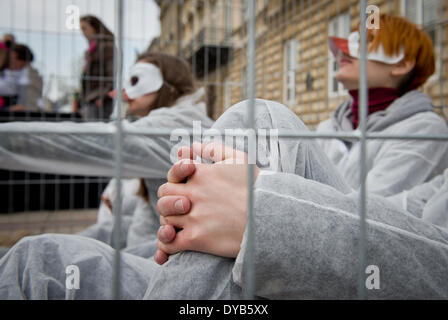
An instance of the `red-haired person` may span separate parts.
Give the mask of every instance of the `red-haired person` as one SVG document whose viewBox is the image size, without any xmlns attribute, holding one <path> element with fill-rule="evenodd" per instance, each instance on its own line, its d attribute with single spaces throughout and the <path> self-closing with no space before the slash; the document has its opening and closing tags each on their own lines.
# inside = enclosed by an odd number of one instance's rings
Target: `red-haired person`
<svg viewBox="0 0 448 320">
<path fill-rule="evenodd" d="M 404 18 L 382 14 L 380 18 L 380 29 L 367 29 L 368 54 L 367 59 L 367 82 L 368 88 L 367 133 L 377 133 L 402 135 L 413 134 L 430 134 L 444 132 L 446 128 L 445 121 L 434 112 L 434 107 L 430 97 L 418 90 L 435 71 L 435 58 L 432 41 L 429 36 L 415 25 Z M 369 191 L 386 196 L 393 195 L 430 179 L 446 168 L 447 164 L 443 144 L 432 141 L 402 140 L 372 140 L 367 143 L 368 160 L 367 165 Z M 340 66 L 336 77 L 348 91 L 351 98 L 340 105 L 329 119 L 318 125 L 318 131 L 343 133 L 357 129 L 359 124 L 358 110 L 360 56 L 359 49 L 359 31 L 352 32 L 348 39 L 330 38 L 330 48 Z M 359 143 L 346 139 L 328 139 L 321 141 L 323 149 L 327 155 L 337 167 L 351 187 L 357 189 L 359 185 Z"/>
<path fill-rule="evenodd" d="M 305 139 L 278 139 L 278 172 L 267 171 L 265 162 L 257 158 L 255 175 L 254 216 L 254 246 L 252 250 L 256 278 L 255 293 L 263 297 L 302 298 L 356 297 L 355 249 L 359 245 L 358 192 L 360 181 L 360 145 L 357 140 L 333 139 L 317 142 Z M 445 141 L 417 140 L 368 140 L 366 165 L 369 199 L 367 203 L 368 237 L 367 264 L 382 264 L 388 278 L 381 291 L 369 292 L 370 297 L 426 297 L 447 297 L 447 291 L 433 282 L 439 277 L 444 278 L 439 265 L 448 266 L 447 235 L 432 223 L 446 228 L 447 175 L 441 175 L 448 166 L 448 145 Z M 167 262 L 168 254 L 183 253 L 170 258 L 170 265 L 182 266 L 192 259 L 185 251 L 196 251 L 237 259 L 233 269 L 233 278 L 239 285 L 244 286 L 244 267 L 247 256 L 247 174 L 244 166 L 227 164 L 235 154 L 232 149 L 222 152 L 219 145 L 195 146 L 193 157 L 207 155 L 209 159 L 222 164 L 183 164 L 184 171 L 177 163 L 168 174 L 169 183 L 160 187 L 158 204 L 162 226 L 159 231 L 159 250 L 154 256 L 159 263 Z M 444 120 L 435 113 L 431 98 L 418 90 L 434 72 L 434 53 L 430 37 L 405 18 L 380 15 L 380 30 L 368 30 L 367 81 L 369 94 L 368 105 L 367 132 L 397 135 L 448 135 L 448 129 Z M 330 38 L 330 47 L 340 65 L 337 78 L 353 96 L 338 107 L 330 119 L 319 124 L 319 132 L 341 133 L 350 132 L 358 128 L 359 50 L 359 31 L 354 31 L 347 40 Z M 255 99 L 255 127 L 264 129 L 275 128 L 295 131 L 306 130 L 304 124 L 290 111 L 278 102 Z M 215 123 L 214 128 L 244 128 L 248 102 L 242 102 L 230 108 Z M 407 197 L 406 190 L 424 190 L 419 185 L 424 185 L 425 190 L 417 204 L 422 208 L 429 195 L 437 191 L 437 204 L 431 206 L 433 220 L 422 222 L 422 209 L 415 214 L 415 202 Z M 420 287 L 412 280 L 410 275 L 417 269 L 424 280 Z M 436 245 L 423 249 L 423 241 L 428 244 L 437 238 L 442 250 Z M 215 264 L 214 271 L 221 270 L 228 261 Z M 247 161 L 252 155 L 240 152 L 238 157 Z M 245 144 L 235 146 L 241 152 L 248 152 Z M 393 275 L 397 270 L 406 270 L 407 276 Z M 198 279 L 199 275 L 192 269 L 189 278 Z M 403 211 L 393 211 L 391 200 Z M 258 143 L 257 157 L 265 151 Z M 179 213 L 179 201 L 182 205 L 184 214 Z M 166 290 L 166 298 L 173 297 Z M 439 231 L 445 236 L 437 237 Z"/>
</svg>

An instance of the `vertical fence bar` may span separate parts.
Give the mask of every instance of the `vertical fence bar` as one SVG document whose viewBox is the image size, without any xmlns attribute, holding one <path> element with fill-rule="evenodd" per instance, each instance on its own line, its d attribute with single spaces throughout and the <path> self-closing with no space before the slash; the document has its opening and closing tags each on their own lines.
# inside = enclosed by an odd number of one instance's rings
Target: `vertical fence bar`
<svg viewBox="0 0 448 320">
<path fill-rule="evenodd" d="M 248 73 L 248 84 L 249 104 L 247 118 L 247 129 L 255 129 L 255 103 L 254 99 L 255 95 L 255 0 L 247 0 L 248 10 L 248 47 L 247 57 Z M 254 280 L 253 243 L 254 238 L 253 231 L 254 222 L 253 213 L 253 207 L 254 195 L 252 186 L 254 179 L 254 163 L 248 163 L 248 194 L 247 233 L 247 246 L 246 250 L 247 254 L 247 260 L 245 266 L 245 276 L 246 282 L 244 295 L 246 299 L 253 299 L 254 293 Z M 251 150 L 250 145 L 251 139 L 255 137 L 249 135 L 248 138 L 249 151 Z"/>
<path fill-rule="evenodd" d="M 366 159 L 367 154 L 366 145 L 366 128 L 367 106 L 368 96 L 367 85 L 367 63 L 366 58 L 367 54 L 366 35 L 366 0 L 360 0 L 360 43 L 361 49 L 359 81 L 359 86 L 360 124 L 358 128 L 360 135 L 360 199 L 360 228 L 359 251 L 358 297 L 360 299 L 365 299 L 365 285 L 364 281 L 365 271 L 366 235 L 366 174 L 367 176 Z"/>
<path fill-rule="evenodd" d="M 40 176 L 39 178 L 41 183 L 39 189 L 39 202 L 40 200 L 39 207 L 40 211 L 44 211 L 45 207 L 46 188 L 46 184 L 44 181 L 44 174 L 40 172 Z M 47 38 L 48 38 L 45 34 L 45 20 L 43 17 L 41 20 L 41 56 L 44 57 L 46 56 L 46 50 Z M 46 78 L 48 79 L 47 63 L 43 63 L 42 71 L 43 75 L 43 82 Z M 42 9 L 42 13 L 47 12 L 46 0 L 42 0 L 41 3 Z M 43 121 L 44 117 L 43 112 L 40 117 L 40 121 Z M 42 58 L 43 62 L 45 60 Z"/>
<path fill-rule="evenodd" d="M 445 108 L 444 101 L 444 77 L 443 73 L 444 69 L 444 58 L 443 54 L 444 44 L 444 24 L 440 24 L 438 25 L 440 34 L 439 33 L 439 38 L 440 40 L 438 44 L 440 46 L 439 55 L 439 87 L 440 103 L 442 114 L 443 114 L 445 110 L 443 109 Z"/>
<path fill-rule="evenodd" d="M 120 245 L 121 215 L 121 195 L 122 197 L 121 186 L 122 152 L 123 137 L 122 122 L 122 57 L 123 51 L 122 46 L 123 24 L 123 0 L 115 0 L 115 14 L 116 36 L 116 45 L 114 58 L 115 80 L 116 95 L 115 102 L 115 107 L 117 111 L 116 128 L 115 141 L 116 139 L 116 151 L 115 176 L 117 187 L 117 193 L 113 208 L 114 216 L 113 240 L 115 251 L 113 289 L 112 295 L 113 299 L 119 299 L 120 295 Z"/>
</svg>

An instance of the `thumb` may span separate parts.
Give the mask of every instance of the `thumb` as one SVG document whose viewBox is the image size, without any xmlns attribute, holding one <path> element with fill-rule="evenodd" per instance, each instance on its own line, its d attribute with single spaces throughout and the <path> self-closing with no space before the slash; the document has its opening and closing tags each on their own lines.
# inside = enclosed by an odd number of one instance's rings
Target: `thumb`
<svg viewBox="0 0 448 320">
<path fill-rule="evenodd" d="M 176 253 L 187 250 L 190 250 L 189 242 L 187 238 L 187 231 L 186 233 L 184 228 L 183 230 L 179 231 L 174 239 L 174 240 L 169 243 L 164 243 L 158 239 L 157 244 L 157 248 L 161 251 L 162 251 L 168 255 L 176 254 Z"/>
</svg>

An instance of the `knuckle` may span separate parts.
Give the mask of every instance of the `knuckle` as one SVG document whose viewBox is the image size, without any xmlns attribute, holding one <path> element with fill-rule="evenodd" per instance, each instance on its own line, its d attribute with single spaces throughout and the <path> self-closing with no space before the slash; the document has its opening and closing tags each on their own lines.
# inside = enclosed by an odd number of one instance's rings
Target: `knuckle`
<svg viewBox="0 0 448 320">
<path fill-rule="evenodd" d="M 172 254 L 172 250 L 170 250 L 170 247 L 159 240 L 157 242 L 157 248 L 161 251 L 168 254 Z"/>
<path fill-rule="evenodd" d="M 166 183 L 164 184 L 162 184 L 158 189 L 157 195 L 159 198 L 163 197 L 163 196 L 165 193 Z"/>
<path fill-rule="evenodd" d="M 186 159 L 191 157 L 191 150 L 189 147 L 181 146 L 178 151 L 179 159 Z"/>
<path fill-rule="evenodd" d="M 170 197 L 161 197 L 157 202 L 157 209 L 158 213 L 162 216 L 166 216 L 174 212 L 174 209 L 173 204 Z"/>
<path fill-rule="evenodd" d="M 164 214 L 163 213 L 164 205 L 163 201 L 164 203 L 164 198 L 160 198 L 157 202 L 157 210 L 160 215 Z"/>
<path fill-rule="evenodd" d="M 180 161 L 174 165 L 173 170 L 173 175 L 175 179 L 178 179 L 182 177 L 183 176 L 182 167 L 182 166 L 185 161 L 183 160 Z"/>
</svg>

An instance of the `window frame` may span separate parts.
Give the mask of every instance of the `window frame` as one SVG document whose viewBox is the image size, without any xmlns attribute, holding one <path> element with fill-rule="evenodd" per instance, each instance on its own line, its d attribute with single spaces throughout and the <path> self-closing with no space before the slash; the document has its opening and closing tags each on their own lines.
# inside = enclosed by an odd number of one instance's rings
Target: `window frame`
<svg viewBox="0 0 448 320">
<path fill-rule="evenodd" d="M 342 37 L 344 38 L 349 36 L 350 30 L 350 16 L 349 9 L 345 11 L 340 13 L 329 20 L 327 28 L 327 36 L 333 36 Z M 344 88 L 342 84 L 338 82 L 338 90 L 336 91 L 333 90 L 333 83 L 337 70 L 334 70 L 334 65 L 336 62 L 335 58 L 329 49 L 328 51 L 327 75 L 327 93 L 329 98 L 336 98 L 348 94 L 348 91 Z M 341 29 L 342 31 L 344 26 L 348 28 L 346 34 L 343 34 L 343 32 L 336 32 L 333 29 L 334 22 L 337 21 L 339 25 L 342 20 L 346 20 L 343 24 Z"/>
<path fill-rule="evenodd" d="M 401 0 L 400 6 L 401 14 L 404 17 L 408 19 L 412 22 L 420 26 L 420 28 L 425 28 L 424 19 L 424 0 L 413 0 L 416 4 L 416 19 L 414 20 L 406 15 L 406 8 L 408 0 Z M 440 59 L 439 59 L 441 51 L 442 42 L 440 38 L 440 33 L 438 29 L 434 27 L 434 32 L 435 32 L 433 41 L 434 47 L 434 51 L 436 59 L 435 64 L 435 70 L 434 74 L 429 77 L 426 83 L 429 83 L 437 81 L 440 79 Z M 437 16 L 440 3 L 440 1 L 437 1 L 436 14 Z M 425 31 L 428 32 L 428 30 Z"/>
<path fill-rule="evenodd" d="M 283 99 L 285 104 L 290 107 L 295 107 L 297 103 L 297 82 L 296 75 L 297 77 L 298 55 L 298 41 L 296 36 L 295 36 L 285 41 L 284 45 L 284 49 L 283 80 Z M 290 91 L 291 95 L 288 99 L 288 94 Z"/>
</svg>

